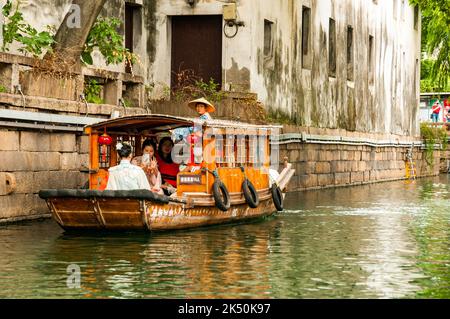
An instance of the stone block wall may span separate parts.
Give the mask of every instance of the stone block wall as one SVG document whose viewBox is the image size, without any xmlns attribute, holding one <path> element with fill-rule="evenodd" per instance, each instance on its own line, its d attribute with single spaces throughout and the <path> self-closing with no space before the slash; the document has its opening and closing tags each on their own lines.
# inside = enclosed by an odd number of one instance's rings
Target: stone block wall
<svg viewBox="0 0 450 319">
<path fill-rule="evenodd" d="M 362 146 L 335 144 L 291 143 L 280 146 L 280 159 L 287 157 L 296 172 L 287 189 L 291 191 L 328 187 L 357 185 L 361 184 L 384 181 L 404 179 L 406 175 L 405 159 L 408 147 L 384 147 Z M 434 151 L 435 164 L 431 166 L 426 163 L 422 149 L 415 147 L 413 153 L 413 157 L 416 167 L 418 177 L 430 176 L 439 174 L 438 160 L 440 151 Z"/>
<path fill-rule="evenodd" d="M 450 173 L 450 142 L 447 146 L 446 150 L 441 152 L 440 163 L 440 171 L 443 173 Z"/>
<path fill-rule="evenodd" d="M 77 135 L 73 133 L 46 133 L 34 131 L 24 131 L 0 129 L 0 185 L 0 223 L 5 222 L 43 217 L 49 214 L 45 201 L 39 198 L 38 193 L 40 189 L 55 188 L 79 188 L 88 180 L 87 174 L 79 171 L 88 169 L 88 137 Z"/>
<path fill-rule="evenodd" d="M 49 216 L 49 211 L 45 203 L 38 195 L 39 190 L 50 188 L 81 188 L 89 178 L 87 174 L 89 145 L 88 137 L 74 133 L 41 132 L 18 129 L 0 129 L 0 223 L 31 219 Z M 406 174 L 405 160 L 408 147 L 381 147 L 340 144 L 326 144 L 298 142 L 280 145 L 280 159 L 287 157 L 296 171 L 288 187 L 288 191 L 341 186 L 346 186 L 393 180 L 404 179 Z M 439 174 L 439 161 L 443 156 L 443 152 L 437 150 L 434 155 L 435 163 L 431 167 L 425 161 L 424 151 L 419 147 L 414 147 L 413 156 L 419 177 L 435 175 Z"/>
</svg>

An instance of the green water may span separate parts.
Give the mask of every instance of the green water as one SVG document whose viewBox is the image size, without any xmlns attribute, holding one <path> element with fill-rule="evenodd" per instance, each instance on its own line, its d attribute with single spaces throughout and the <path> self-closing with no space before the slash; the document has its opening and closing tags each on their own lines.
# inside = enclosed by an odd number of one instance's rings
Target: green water
<svg viewBox="0 0 450 319">
<path fill-rule="evenodd" d="M 362 186 L 295 193 L 288 196 L 285 205 L 288 209 L 283 213 L 251 223 L 156 234 L 134 233 L 106 234 L 65 234 L 52 220 L 0 226 L 0 298 L 7 298 L 158 298 L 370 298 L 450 298 L 450 178 L 444 174 L 438 178 L 420 180 L 413 182 L 400 181 Z M 81 269 L 80 288 L 67 288 L 67 266 L 76 263 Z"/>
</svg>

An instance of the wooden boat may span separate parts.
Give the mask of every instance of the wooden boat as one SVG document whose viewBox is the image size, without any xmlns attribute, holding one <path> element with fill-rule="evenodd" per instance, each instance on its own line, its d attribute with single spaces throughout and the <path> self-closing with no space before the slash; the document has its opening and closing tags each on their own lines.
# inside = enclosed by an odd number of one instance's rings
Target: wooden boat
<svg viewBox="0 0 450 319">
<path fill-rule="evenodd" d="M 281 191 L 285 189 L 294 171 L 286 161 L 282 171 L 272 183 L 269 176 L 273 147 L 270 137 L 275 134 L 280 126 L 256 125 L 232 121 L 188 119 L 164 115 L 137 115 L 108 120 L 84 127 L 86 133 L 90 137 L 90 153 L 89 189 L 79 189 L 41 190 L 39 194 L 41 198 L 45 199 L 54 219 L 64 229 L 112 229 L 133 230 L 139 229 L 153 231 L 179 229 L 233 222 L 270 215 L 281 209 L 284 196 Z M 117 142 L 126 141 L 131 144 L 135 155 L 141 155 L 141 142 L 147 138 L 184 127 L 189 128 L 195 126 L 199 129 L 202 139 L 198 142 L 204 154 L 192 165 L 199 169 L 179 173 L 177 177 L 177 192 L 169 196 L 156 194 L 148 190 L 105 190 L 109 167 L 119 164 L 115 147 Z M 110 145 L 102 144 L 102 136 L 110 136 Z"/>
</svg>

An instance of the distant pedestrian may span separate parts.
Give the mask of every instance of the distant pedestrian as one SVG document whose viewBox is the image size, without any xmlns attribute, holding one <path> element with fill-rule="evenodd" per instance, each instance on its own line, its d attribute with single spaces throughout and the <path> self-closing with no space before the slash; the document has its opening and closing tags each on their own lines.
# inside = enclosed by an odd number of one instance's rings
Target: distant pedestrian
<svg viewBox="0 0 450 319">
<path fill-rule="evenodd" d="M 450 100 L 448 99 L 447 98 L 444 102 L 443 115 L 444 113 L 444 122 L 450 123 Z M 450 130 L 450 128 L 448 125 L 447 128 L 448 126 Z"/>
<path fill-rule="evenodd" d="M 432 108 L 432 112 L 431 116 L 432 122 L 437 123 L 439 119 L 439 115 L 442 108 L 442 106 L 438 98 L 433 105 Z"/>
</svg>

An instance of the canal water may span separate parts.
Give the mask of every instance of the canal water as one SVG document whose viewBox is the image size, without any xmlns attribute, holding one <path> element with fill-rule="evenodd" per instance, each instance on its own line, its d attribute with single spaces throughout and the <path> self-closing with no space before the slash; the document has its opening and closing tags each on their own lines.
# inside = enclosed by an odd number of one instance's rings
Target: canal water
<svg viewBox="0 0 450 319">
<path fill-rule="evenodd" d="M 135 233 L 105 234 L 71 234 L 63 232 L 52 220 L 37 221 L 0 227 L 0 298 L 269 298 L 450 298 L 450 179 L 446 174 L 435 178 L 412 181 L 400 181 L 353 187 L 291 193 L 286 200 L 286 212 L 251 223 L 157 234 Z M 67 285 L 68 268 L 80 267 L 79 288 L 77 277 L 71 277 Z"/>
</svg>

